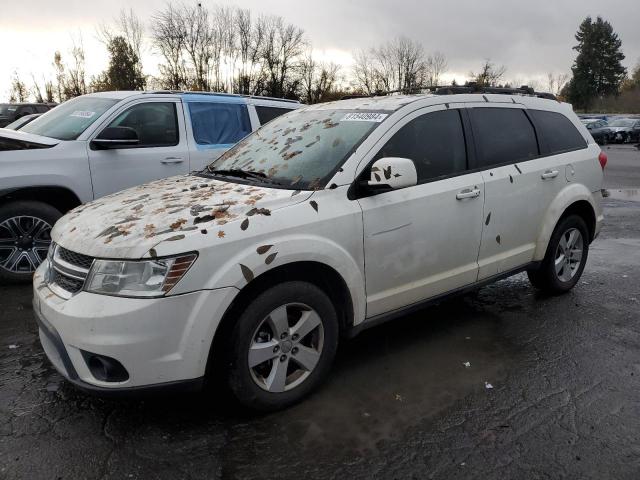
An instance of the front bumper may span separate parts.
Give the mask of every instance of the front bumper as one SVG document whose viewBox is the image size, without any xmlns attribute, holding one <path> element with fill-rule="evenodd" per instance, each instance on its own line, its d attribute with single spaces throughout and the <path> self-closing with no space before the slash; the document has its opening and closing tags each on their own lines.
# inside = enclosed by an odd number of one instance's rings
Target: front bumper
<svg viewBox="0 0 640 480">
<path fill-rule="evenodd" d="M 214 334 L 224 313 L 237 293 L 236 288 L 223 288 L 153 299 L 122 298 L 81 292 L 67 300 L 58 297 L 41 281 L 43 272 L 39 271 L 35 276 L 33 305 L 43 349 L 54 366 L 62 375 L 81 388 L 103 394 L 164 390 L 196 390 L 202 386 Z M 128 379 L 121 382 L 100 381 L 92 374 L 82 351 L 117 359 L 128 372 Z"/>
</svg>

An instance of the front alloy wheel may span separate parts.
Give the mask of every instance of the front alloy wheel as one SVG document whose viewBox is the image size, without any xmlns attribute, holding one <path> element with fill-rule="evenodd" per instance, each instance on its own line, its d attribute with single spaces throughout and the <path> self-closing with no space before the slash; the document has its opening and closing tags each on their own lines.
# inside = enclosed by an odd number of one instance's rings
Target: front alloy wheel
<svg viewBox="0 0 640 480">
<path fill-rule="evenodd" d="M 324 328 L 317 312 L 307 305 L 295 303 L 290 303 L 281 306 L 272 311 L 260 324 L 254 333 L 248 355 L 248 364 L 252 378 L 257 385 L 267 391 L 276 393 L 291 390 L 306 380 L 316 367 L 322 353 L 324 336 Z"/>
<path fill-rule="evenodd" d="M 338 320 L 335 308 L 325 291 L 313 284 L 303 281 L 287 281 L 268 288 L 251 300 L 240 314 L 233 313 L 230 318 L 233 322 L 228 340 L 224 342 L 227 346 L 225 368 L 229 386 L 234 395 L 244 405 L 255 410 L 270 411 L 281 409 L 299 401 L 320 385 L 328 373 L 337 349 L 339 333 Z"/>
</svg>

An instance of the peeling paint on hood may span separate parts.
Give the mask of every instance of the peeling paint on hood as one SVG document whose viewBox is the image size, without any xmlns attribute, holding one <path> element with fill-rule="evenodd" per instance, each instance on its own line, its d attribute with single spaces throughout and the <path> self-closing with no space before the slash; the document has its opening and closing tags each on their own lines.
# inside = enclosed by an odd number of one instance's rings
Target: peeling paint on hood
<svg viewBox="0 0 640 480">
<path fill-rule="evenodd" d="M 66 249 L 94 257 L 113 258 L 142 258 L 157 245 L 163 242 L 178 242 L 192 235 L 199 235 L 207 242 L 226 237 L 225 226 L 233 222 L 240 223 L 240 229 L 233 229 L 235 235 L 245 230 L 252 216 L 259 215 L 270 216 L 272 211 L 306 200 L 313 192 L 303 192 L 234 183 L 189 174 L 160 180 L 116 193 L 77 207 L 59 220 L 52 229 L 52 239 Z M 202 235 L 208 229 L 213 231 L 206 237 Z"/>
</svg>

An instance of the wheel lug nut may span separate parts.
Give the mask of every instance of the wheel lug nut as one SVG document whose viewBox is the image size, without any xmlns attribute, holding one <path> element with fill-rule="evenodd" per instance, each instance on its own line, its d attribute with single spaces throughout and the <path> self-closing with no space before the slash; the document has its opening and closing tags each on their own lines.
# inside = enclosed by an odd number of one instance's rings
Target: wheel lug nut
<svg viewBox="0 0 640 480">
<path fill-rule="evenodd" d="M 288 333 L 287 332 L 283 332 L 281 335 L 281 339 L 285 339 L 288 335 Z"/>
<path fill-rule="evenodd" d="M 273 352 L 276 353 L 279 351 L 280 348 L 277 344 L 275 347 L 274 345 Z"/>
<path fill-rule="evenodd" d="M 283 362 L 287 359 L 287 356 L 285 355 L 281 355 L 280 357 L 280 361 Z"/>
<path fill-rule="evenodd" d="M 293 355 L 297 354 L 298 350 L 297 346 L 296 348 L 295 346 L 292 350 L 292 354 L 295 354 Z"/>
<path fill-rule="evenodd" d="M 299 335 L 297 334 L 293 334 L 292 336 L 292 340 L 294 341 L 298 339 L 299 337 Z"/>
</svg>

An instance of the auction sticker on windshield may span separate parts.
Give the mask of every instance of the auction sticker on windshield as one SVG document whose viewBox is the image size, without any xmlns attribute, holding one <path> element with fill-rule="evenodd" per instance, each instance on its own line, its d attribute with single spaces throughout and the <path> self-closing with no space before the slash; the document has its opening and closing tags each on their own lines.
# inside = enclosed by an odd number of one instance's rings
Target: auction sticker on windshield
<svg viewBox="0 0 640 480">
<path fill-rule="evenodd" d="M 357 121 L 374 122 L 379 123 L 383 121 L 389 114 L 370 112 L 362 112 L 360 113 L 349 113 L 344 116 L 340 121 Z"/>
<path fill-rule="evenodd" d="M 74 111 L 70 116 L 72 117 L 89 118 L 93 117 L 96 113 L 92 111 Z"/>
</svg>

